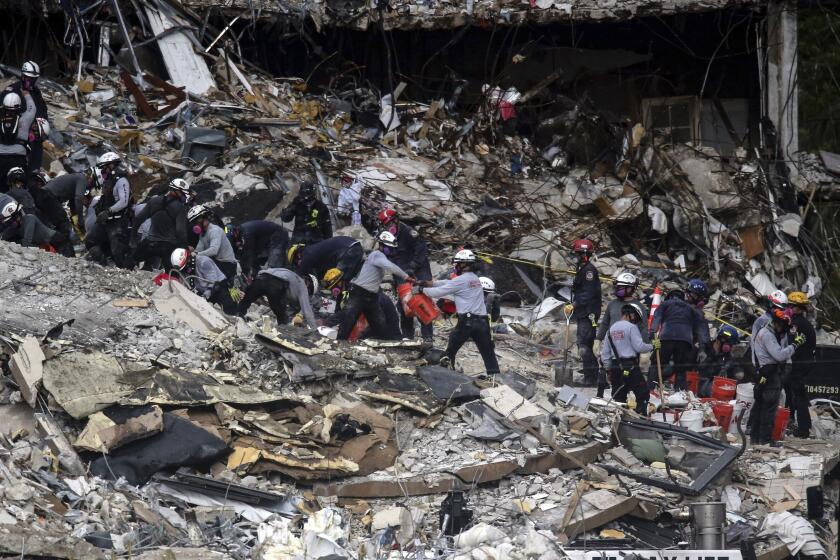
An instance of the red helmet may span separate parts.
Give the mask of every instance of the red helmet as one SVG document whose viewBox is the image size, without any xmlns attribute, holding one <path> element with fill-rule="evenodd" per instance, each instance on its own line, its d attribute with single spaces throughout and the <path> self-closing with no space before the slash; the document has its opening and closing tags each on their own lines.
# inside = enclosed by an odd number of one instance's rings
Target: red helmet
<svg viewBox="0 0 840 560">
<path fill-rule="evenodd" d="M 382 225 L 386 225 L 398 218 L 398 214 L 396 210 L 390 209 L 383 209 L 378 215 L 378 219 Z"/>
<path fill-rule="evenodd" d="M 594 243 L 587 239 L 578 239 L 573 242 L 572 248 L 572 252 L 577 254 L 581 254 L 590 255 L 594 252 Z"/>
</svg>

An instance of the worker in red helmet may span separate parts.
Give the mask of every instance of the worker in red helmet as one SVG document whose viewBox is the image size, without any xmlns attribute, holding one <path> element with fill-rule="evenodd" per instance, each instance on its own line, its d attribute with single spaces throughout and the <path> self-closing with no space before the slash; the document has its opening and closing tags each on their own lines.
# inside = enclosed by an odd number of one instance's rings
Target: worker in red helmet
<svg viewBox="0 0 840 560">
<path fill-rule="evenodd" d="M 577 259 L 576 272 L 572 289 L 572 319 L 576 320 L 577 330 L 576 341 L 582 363 L 582 369 L 585 386 L 596 386 L 598 370 L 598 362 L 594 353 L 594 344 L 597 326 L 601 311 L 602 297 L 598 269 L 591 263 L 591 258 L 594 253 L 594 243 L 587 239 L 577 239 L 572 246 L 572 253 Z"/>
</svg>

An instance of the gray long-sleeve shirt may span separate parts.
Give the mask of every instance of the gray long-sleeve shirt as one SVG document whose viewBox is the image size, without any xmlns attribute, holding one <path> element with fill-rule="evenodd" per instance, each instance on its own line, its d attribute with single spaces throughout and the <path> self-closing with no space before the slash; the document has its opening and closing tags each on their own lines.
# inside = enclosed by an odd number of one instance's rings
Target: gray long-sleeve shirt
<svg viewBox="0 0 840 560">
<path fill-rule="evenodd" d="M 11 144 L 0 144 L 0 155 L 16 155 L 27 156 L 27 151 L 24 143 L 28 142 L 30 129 L 35 118 L 37 109 L 33 98 L 29 93 L 22 95 L 22 99 L 26 106 L 26 108 L 19 118 L 17 134 L 16 134 L 18 142 Z"/>
<path fill-rule="evenodd" d="M 196 249 L 197 254 L 212 258 L 221 262 L 236 262 L 235 254 L 230 242 L 222 228 L 215 224 L 210 223 L 207 229 L 200 237 Z"/>
<path fill-rule="evenodd" d="M 770 323 L 759 330 L 754 339 L 753 349 L 759 367 L 774 364 L 779 364 L 787 362 L 793 355 L 796 348 L 792 345 L 782 346 L 777 335 Z"/>
<path fill-rule="evenodd" d="M 116 202 L 108 209 L 109 214 L 116 214 L 124 210 L 128 207 L 131 196 L 131 191 L 129 182 L 127 178 L 123 177 L 114 183 L 113 192 L 114 198 Z"/>
<path fill-rule="evenodd" d="M 635 358 L 642 353 L 652 352 L 653 346 L 643 341 L 639 327 L 628 321 L 622 319 L 613 324 L 608 330 L 620 358 L 630 359 Z M 607 338 L 601 345 L 601 359 L 604 364 L 610 363 L 615 358 L 612 346 Z"/>
<path fill-rule="evenodd" d="M 751 334 L 752 340 L 750 345 L 751 347 L 751 351 L 752 361 L 755 366 L 758 366 L 755 348 L 757 335 L 763 328 L 769 324 L 771 320 L 771 316 L 769 312 L 766 312 L 757 318 L 752 325 Z"/>
<path fill-rule="evenodd" d="M 284 268 L 270 268 L 261 270 L 257 275 L 268 274 L 285 281 L 288 285 L 287 295 L 288 299 L 298 304 L 301 312 L 308 326 L 312 329 L 317 329 L 318 325 L 310 302 L 309 295 L 305 282 L 299 275 L 292 271 Z"/>
<path fill-rule="evenodd" d="M 198 294 L 207 299 L 211 296 L 217 283 L 225 281 L 226 277 L 221 271 L 211 258 L 201 255 L 197 255 L 196 259 L 195 284 L 195 290 Z"/>
<path fill-rule="evenodd" d="M 47 183 L 44 188 L 50 192 L 61 202 L 65 202 L 69 203 L 74 215 L 84 216 L 84 198 L 87 187 L 87 176 L 83 173 L 70 173 L 54 178 Z"/>
<path fill-rule="evenodd" d="M 616 299 L 609 302 L 604 313 L 602 315 L 598 327 L 595 340 L 604 341 L 609 328 L 622 319 L 621 309 L 625 305 L 633 303 L 639 305 L 645 314 L 647 313 L 645 306 L 637 299 L 626 300 Z M 649 341 L 649 334 L 647 324 L 647 317 L 645 316 L 642 321 L 638 326 L 644 343 Z"/>
<path fill-rule="evenodd" d="M 373 293 L 377 293 L 384 278 L 386 273 L 390 272 L 393 275 L 403 279 L 407 278 L 409 275 L 398 266 L 392 262 L 380 250 L 373 250 L 365 260 L 360 271 L 356 277 L 351 283 L 361 288 Z"/>
<path fill-rule="evenodd" d="M 471 272 L 466 272 L 452 279 L 439 281 L 434 281 L 433 286 L 423 289 L 423 293 L 433 299 L 437 299 L 449 295 L 453 297 L 457 314 L 487 315 L 485 296 L 478 276 Z"/>
</svg>

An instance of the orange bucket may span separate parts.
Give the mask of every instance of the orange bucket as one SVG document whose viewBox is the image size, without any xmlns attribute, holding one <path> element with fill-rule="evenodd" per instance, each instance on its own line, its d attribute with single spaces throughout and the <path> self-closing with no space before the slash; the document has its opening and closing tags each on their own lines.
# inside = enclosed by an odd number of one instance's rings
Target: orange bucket
<svg viewBox="0 0 840 560">
<path fill-rule="evenodd" d="M 360 314 L 355 324 L 348 337 L 348 341 L 354 342 L 359 339 L 359 338 L 368 326 L 367 320 L 364 314 Z"/>
<path fill-rule="evenodd" d="M 689 390 L 696 395 L 699 389 L 699 372 L 695 371 L 686 372 L 687 385 Z"/>
<path fill-rule="evenodd" d="M 428 325 L 440 316 L 440 312 L 430 297 L 423 294 L 417 294 L 409 300 L 408 305 L 412 312 L 423 324 Z"/>
<path fill-rule="evenodd" d="M 403 307 L 403 311 L 406 317 L 413 316 L 413 312 L 410 306 L 410 301 L 412 298 L 412 285 L 407 282 L 398 285 L 396 289 L 398 297 Z"/>
<path fill-rule="evenodd" d="M 790 411 L 788 408 L 778 407 L 773 428 L 771 435 L 771 439 L 774 441 L 780 441 L 784 439 L 785 432 L 790 416 Z"/>
<path fill-rule="evenodd" d="M 724 402 L 713 402 L 711 405 L 712 410 L 718 425 L 724 430 L 728 430 L 731 422 L 734 411 L 734 405 Z"/>
<path fill-rule="evenodd" d="M 717 376 L 713 378 L 711 395 L 714 399 L 722 401 L 728 401 L 735 398 L 737 385 L 737 381 L 723 377 Z"/>
</svg>

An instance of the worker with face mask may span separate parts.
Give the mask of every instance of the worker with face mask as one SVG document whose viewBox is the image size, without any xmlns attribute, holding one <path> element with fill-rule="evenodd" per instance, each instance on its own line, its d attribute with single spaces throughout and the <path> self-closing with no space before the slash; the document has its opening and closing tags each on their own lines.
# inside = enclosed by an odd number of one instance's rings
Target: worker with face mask
<svg viewBox="0 0 840 560">
<path fill-rule="evenodd" d="M 636 399 L 636 413 L 647 414 L 647 404 L 650 397 L 649 388 L 641 371 L 639 362 L 641 353 L 649 353 L 658 347 L 659 342 L 656 338 L 653 344 L 644 343 L 638 326 L 645 320 L 645 313 L 641 305 L 634 303 L 625 303 L 622 307 L 621 318 L 608 329 L 601 351 L 601 359 L 608 371 L 610 384 L 612 388 L 611 398 L 618 402 L 627 402 L 627 394 L 632 391 Z"/>
<path fill-rule="evenodd" d="M 8 173 L 12 168 L 19 167 L 25 170 L 29 169 L 29 152 L 30 148 L 29 139 L 30 130 L 36 118 L 36 105 L 29 92 L 24 91 L 20 94 L 12 91 L 4 91 L 0 105 L 0 192 L 6 192 L 8 188 L 6 182 Z M 28 173 L 24 178 L 24 182 L 28 182 Z"/>
<path fill-rule="evenodd" d="M 211 221 L 211 209 L 204 205 L 195 205 L 187 211 L 187 218 L 192 228 L 192 232 L 200 237 L 195 248 L 195 253 L 212 259 L 218 268 L 231 280 L 237 275 L 238 265 L 233 248 L 223 228 Z"/>
<path fill-rule="evenodd" d="M 156 270 L 161 268 L 175 249 L 187 245 L 189 237 L 188 211 L 193 195 L 190 186 L 184 179 L 175 178 L 170 181 L 167 193 L 150 198 L 139 212 L 134 217 L 134 227 L 138 231 L 147 219 L 149 222 L 148 232 L 139 243 L 134 254 L 134 260 L 138 263 L 143 262 L 143 270 Z"/>
<path fill-rule="evenodd" d="M 178 248 L 173 251 L 170 257 L 170 264 L 174 270 L 178 272 L 187 287 L 191 290 L 211 303 L 219 305 L 227 315 L 239 315 L 239 308 L 231 293 L 231 282 L 218 267 L 210 257 L 198 254 L 188 248 Z"/>
<path fill-rule="evenodd" d="M 727 325 L 722 325 L 718 330 L 715 338 L 712 342 L 704 360 L 698 366 L 699 379 L 698 388 L 698 397 L 703 398 L 711 397 L 713 377 L 724 377 L 741 381 L 744 377 L 743 367 L 735 360 L 731 352 L 740 340 L 740 335 L 734 327 Z"/>
<path fill-rule="evenodd" d="M 582 364 L 582 370 L 585 386 L 597 386 L 598 362 L 594 353 L 594 344 L 602 302 L 600 280 L 598 270 L 591 261 L 594 251 L 594 243 L 587 239 L 578 239 L 573 243 L 572 254 L 577 258 L 577 262 L 572 291 L 571 315 L 577 326 L 577 337 L 576 341 Z"/>
<path fill-rule="evenodd" d="M 48 115 L 48 108 L 37 82 L 40 77 L 40 67 L 35 61 L 27 61 L 22 64 L 20 71 L 20 80 L 9 87 L 6 91 L 15 93 L 22 98 L 26 95 L 30 96 L 35 106 L 34 118 L 28 130 L 28 142 L 30 150 L 28 158 L 29 166 L 25 169 L 28 175 L 41 167 L 43 160 L 43 143 L 48 137 L 50 130 Z"/>
<path fill-rule="evenodd" d="M 622 318 L 624 306 L 631 303 L 637 305 L 646 313 L 645 308 L 636 296 L 636 291 L 638 287 L 638 278 L 633 274 L 625 271 L 617 275 L 613 285 L 615 298 L 609 302 L 600 320 L 596 334 L 595 339 L 601 343 L 602 351 L 604 341 L 610 327 Z M 602 398 L 608 383 L 607 374 L 605 369 L 599 369 L 597 385 L 597 397 Z M 643 320 L 637 326 L 644 342 L 649 342 L 649 337 L 647 325 L 647 321 Z"/>
<path fill-rule="evenodd" d="M 816 332 L 814 327 L 808 319 L 807 315 L 810 304 L 808 296 L 804 292 L 796 291 L 788 294 L 787 299 L 790 307 L 792 327 L 795 336 L 804 337 L 804 341 L 797 348 L 792 357 L 791 373 L 785 388 L 786 397 L 791 411 L 791 417 L 796 423 L 796 429 L 794 433 L 796 437 L 805 438 L 809 437 L 812 424 L 809 409 L 809 401 L 806 383 L 815 366 L 816 340 Z"/>
<path fill-rule="evenodd" d="M 96 225 L 88 233 L 85 240 L 89 258 L 103 264 L 106 260 L 103 245 L 107 245 L 110 254 L 117 266 L 121 268 L 132 268 L 133 264 L 132 252 L 129 245 L 130 227 L 134 201 L 127 176 L 121 165 L 122 159 L 116 152 L 107 152 L 98 158 L 97 164 L 102 180 L 102 193 L 94 208 L 96 215 Z"/>
</svg>

